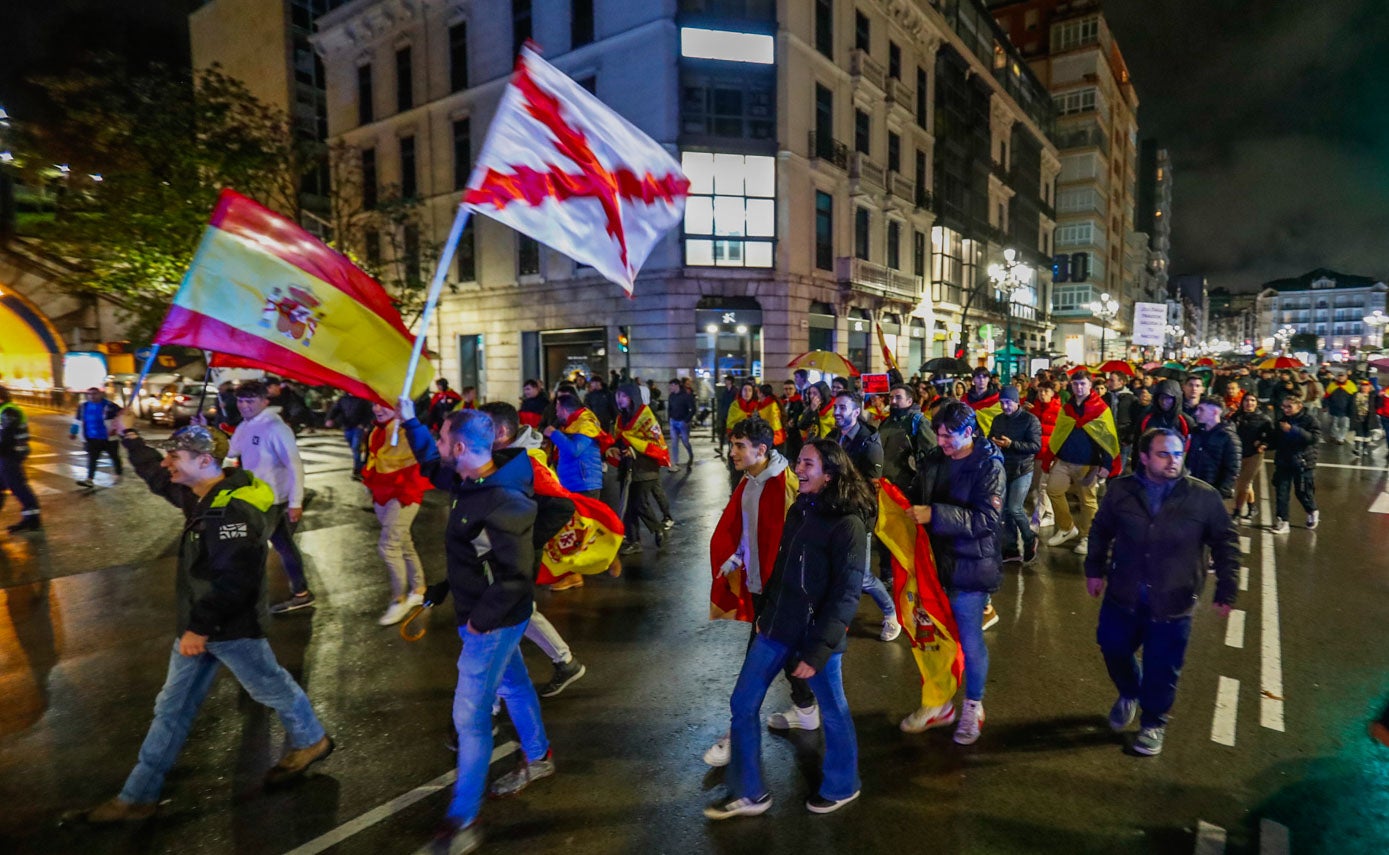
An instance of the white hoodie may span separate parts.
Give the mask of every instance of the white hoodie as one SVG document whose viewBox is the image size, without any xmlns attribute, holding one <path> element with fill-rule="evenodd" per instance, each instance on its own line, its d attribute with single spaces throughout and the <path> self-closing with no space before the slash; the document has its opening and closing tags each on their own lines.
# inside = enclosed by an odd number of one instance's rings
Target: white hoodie
<svg viewBox="0 0 1389 855">
<path fill-rule="evenodd" d="M 287 504 L 290 509 L 302 508 L 305 476 L 304 466 L 293 431 L 280 417 L 278 407 L 268 407 L 256 416 L 241 423 L 231 437 L 228 456 L 239 460 L 239 465 L 273 488 L 276 504 Z"/>
<path fill-rule="evenodd" d="M 757 476 L 744 473 L 741 501 L 742 523 L 742 535 L 738 550 L 735 554 L 741 561 L 746 574 L 747 586 L 750 592 L 760 594 L 762 585 L 758 541 L 758 524 L 760 501 L 766 483 L 786 470 L 789 464 L 785 457 L 775 450 L 770 450 L 768 464 Z"/>
</svg>

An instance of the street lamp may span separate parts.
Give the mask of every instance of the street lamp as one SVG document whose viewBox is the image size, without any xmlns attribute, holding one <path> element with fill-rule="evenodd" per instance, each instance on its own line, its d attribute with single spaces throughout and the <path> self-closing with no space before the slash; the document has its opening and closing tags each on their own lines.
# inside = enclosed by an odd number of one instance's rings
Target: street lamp
<svg viewBox="0 0 1389 855">
<path fill-rule="evenodd" d="M 1389 316 L 1386 316 L 1382 309 L 1375 309 L 1370 315 L 1364 316 L 1363 321 L 1368 326 L 1375 337 L 1377 342 L 1377 347 L 1383 348 L 1383 327 L 1389 323 Z"/>
<path fill-rule="evenodd" d="M 1105 359 L 1105 346 L 1107 329 L 1112 319 L 1118 314 L 1119 304 L 1117 300 L 1112 299 L 1109 293 L 1102 293 L 1099 300 L 1090 303 L 1091 314 L 1100 319 L 1102 332 L 1100 354 L 1099 358 L 1102 363 Z"/>
<path fill-rule="evenodd" d="M 1280 342 L 1280 351 L 1286 353 L 1290 341 L 1297 333 L 1297 329 L 1291 325 L 1285 324 L 1280 329 L 1275 332 L 1274 337 Z"/>
<path fill-rule="evenodd" d="M 1017 269 L 1026 265 L 1017 259 L 1017 251 L 1007 247 L 1004 251 L 1004 263 L 989 265 L 988 274 L 995 291 L 1007 294 L 1007 299 L 1003 313 L 1005 317 L 1005 352 L 1004 369 L 1001 373 L 1002 382 L 1008 383 L 1013 376 L 1017 358 L 1014 348 L 1012 336 L 1012 304 L 1017 301 L 1024 288 L 1024 283 L 1017 274 Z"/>
</svg>

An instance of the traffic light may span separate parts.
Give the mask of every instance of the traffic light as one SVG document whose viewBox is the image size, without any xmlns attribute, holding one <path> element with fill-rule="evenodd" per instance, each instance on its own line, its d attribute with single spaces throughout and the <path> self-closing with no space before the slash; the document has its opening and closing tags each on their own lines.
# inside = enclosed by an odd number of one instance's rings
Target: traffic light
<svg viewBox="0 0 1389 855">
<path fill-rule="evenodd" d="M 1053 283 L 1064 283 L 1070 281 L 1070 256 L 1066 254 L 1059 254 L 1053 257 L 1052 264 L 1052 279 Z"/>
<path fill-rule="evenodd" d="M 620 353 L 628 353 L 630 349 L 629 327 L 625 326 L 619 326 L 618 343 Z"/>
<path fill-rule="evenodd" d="M 1076 282 L 1084 282 L 1088 280 L 1089 274 L 1089 252 L 1080 252 L 1071 254 L 1071 281 Z"/>
<path fill-rule="evenodd" d="M 954 355 L 955 359 L 959 360 L 963 360 L 966 355 L 966 349 L 963 345 L 956 348 Z"/>
</svg>

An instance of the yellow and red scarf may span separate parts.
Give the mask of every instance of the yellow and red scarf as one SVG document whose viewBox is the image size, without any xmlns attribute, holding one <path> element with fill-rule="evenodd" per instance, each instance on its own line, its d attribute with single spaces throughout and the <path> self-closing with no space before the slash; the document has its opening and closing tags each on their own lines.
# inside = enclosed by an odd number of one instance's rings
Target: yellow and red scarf
<svg viewBox="0 0 1389 855">
<path fill-rule="evenodd" d="M 734 426 L 743 420 L 758 413 L 758 403 L 755 397 L 751 400 L 745 400 L 740 394 L 729 408 L 725 425 L 726 434 L 731 431 Z"/>
</svg>

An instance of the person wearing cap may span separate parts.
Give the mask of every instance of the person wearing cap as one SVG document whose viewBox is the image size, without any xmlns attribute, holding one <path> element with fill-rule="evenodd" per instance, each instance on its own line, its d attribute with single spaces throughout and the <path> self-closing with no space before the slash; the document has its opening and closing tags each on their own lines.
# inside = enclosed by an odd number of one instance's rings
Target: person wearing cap
<svg viewBox="0 0 1389 855">
<path fill-rule="evenodd" d="M 1032 530 L 1024 504 L 1033 480 L 1034 458 L 1042 449 L 1042 427 L 1038 417 L 1021 408 L 1020 391 L 1010 384 L 1000 391 L 1000 412 L 993 420 L 988 436 L 1002 451 L 1007 482 L 1002 518 L 1002 558 L 1004 562 L 1021 560 L 1029 565 L 1037 558 L 1038 538 Z"/>
<path fill-rule="evenodd" d="M 78 487 L 94 487 L 94 478 L 99 459 L 103 453 L 110 455 L 116 479 L 122 476 L 122 465 L 117 441 L 112 438 L 112 422 L 120 408 L 106 398 L 104 390 L 94 386 L 86 391 L 87 399 L 78 405 L 69 435 L 76 438 L 80 433 L 84 441 L 87 455 L 87 478 L 77 481 Z"/>
<path fill-rule="evenodd" d="M 6 494 L 12 495 L 21 505 L 21 521 L 6 527 L 9 533 L 41 530 L 40 509 L 38 500 L 28 482 L 23 463 L 30 453 L 27 417 L 23 410 L 11 400 L 11 394 L 5 386 L 0 385 L 0 509 L 4 505 Z"/>
<path fill-rule="evenodd" d="M 275 502 L 268 515 L 269 542 L 280 556 L 290 587 L 291 598 L 271 606 L 271 614 L 283 614 L 312 605 L 315 600 L 306 580 L 303 558 L 293 538 L 294 528 L 302 518 L 305 472 L 293 430 L 270 405 L 267 386 L 259 381 L 247 381 L 237 389 L 237 407 L 244 420 L 231 437 L 229 456 L 274 490 Z"/>
<path fill-rule="evenodd" d="M 300 685 L 278 662 L 266 638 L 265 580 L 266 536 L 274 495 L 272 488 L 244 469 L 222 469 L 229 445 L 224 433 L 198 424 L 178 429 L 163 446 L 163 454 L 146 444 L 134 430 L 134 414 L 122 409 L 115 421 L 132 466 L 151 491 L 182 510 L 186 521 L 180 538 L 176 578 L 177 630 L 164 685 L 155 703 L 155 715 L 136 762 L 119 794 L 85 814 L 89 823 L 106 824 L 144 820 L 155 813 L 166 777 L 180 753 L 198 711 L 223 664 L 254 700 L 277 711 L 286 729 L 288 752 L 265 776 L 266 785 L 278 785 L 300 776 L 314 763 L 326 758 L 335 748 Z"/>
</svg>

